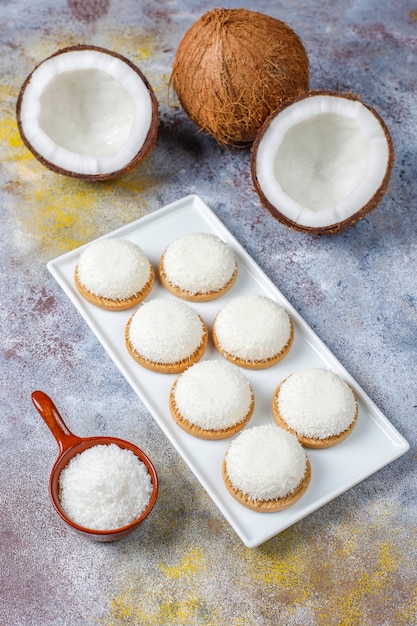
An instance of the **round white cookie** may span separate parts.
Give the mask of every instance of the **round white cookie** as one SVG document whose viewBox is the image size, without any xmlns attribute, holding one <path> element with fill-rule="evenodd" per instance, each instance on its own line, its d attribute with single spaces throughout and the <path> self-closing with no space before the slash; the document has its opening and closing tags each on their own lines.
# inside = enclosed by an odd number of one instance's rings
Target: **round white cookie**
<svg viewBox="0 0 417 626">
<path fill-rule="evenodd" d="M 276 511 L 287 507 L 295 503 L 303 494 L 306 490 L 310 481 L 311 469 L 309 461 L 302 446 L 293 434 L 273 424 L 266 424 L 246 429 L 239 433 L 227 450 L 223 464 L 223 478 L 227 489 L 236 500 L 248 508 L 259 511 Z"/>
<path fill-rule="evenodd" d="M 153 268 L 149 260 L 141 248 L 131 241 L 117 238 L 105 238 L 94 242 L 81 252 L 75 271 L 74 278 L 77 289 L 85 299 L 99 307 L 110 310 L 125 310 L 134 306 L 143 300 L 151 290 L 154 278 Z"/>
<path fill-rule="evenodd" d="M 190 233 L 180 237 L 167 246 L 160 260 L 159 269 L 161 281 L 166 288 L 177 296 L 187 300 L 198 301 L 206 301 L 214 299 L 227 292 L 235 282 L 238 267 L 237 260 L 230 247 L 216 235 L 208 233 L 202 232 L 198 233 Z"/>
<path fill-rule="evenodd" d="M 186 303 L 172 298 L 156 298 L 141 305 L 128 321 L 125 333 L 126 344 L 129 352 L 134 359 L 146 368 L 163 373 L 179 373 L 200 359 L 206 349 L 208 337 L 206 325 L 197 312 Z"/>
<path fill-rule="evenodd" d="M 292 321 L 286 310 L 273 300 L 265 296 L 257 294 L 251 294 L 233 299 L 218 313 L 214 321 L 212 332 L 215 345 L 221 354 L 228 360 L 242 367 L 257 369 L 269 367 L 280 361 L 288 353 L 293 341 L 294 331 Z"/>
<path fill-rule="evenodd" d="M 170 405 L 171 413 L 178 425 L 187 432 L 198 437 L 208 439 L 220 439 L 231 436 L 241 430 L 248 422 L 253 412 L 254 406 L 254 397 L 252 389 L 246 377 L 240 369 L 225 361 L 219 360 L 199 361 L 180 375 L 171 388 L 170 399 Z"/>
<path fill-rule="evenodd" d="M 273 403 L 273 414 L 278 425 L 288 429 L 296 435 L 302 444 L 308 447 L 324 448 L 338 443 L 350 434 L 357 421 L 358 405 L 353 391 L 346 381 L 330 369 L 322 368 L 307 368 L 289 376 L 279 385 L 274 394 Z"/>
</svg>

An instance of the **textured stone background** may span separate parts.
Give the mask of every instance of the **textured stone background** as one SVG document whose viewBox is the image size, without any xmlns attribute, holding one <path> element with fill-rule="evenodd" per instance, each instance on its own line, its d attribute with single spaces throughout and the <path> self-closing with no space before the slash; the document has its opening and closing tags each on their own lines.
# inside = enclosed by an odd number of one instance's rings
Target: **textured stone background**
<svg viewBox="0 0 417 626">
<path fill-rule="evenodd" d="M 302 38 L 311 62 L 311 87 L 352 91 L 378 110 L 392 132 L 397 158 L 388 195 L 366 219 L 339 235 L 318 237 L 298 234 L 277 223 L 261 206 L 251 186 L 248 152 L 230 153 L 196 130 L 175 102 L 168 106 L 168 80 L 176 47 L 190 24 L 213 5 L 205 0 L 123 0 L 36 0 L 0 0 L 0 235 L 1 291 L 0 550 L 0 623 L 10 626 L 226 625 L 397 626 L 417 624 L 416 450 L 417 370 L 416 206 L 417 202 L 416 158 L 417 3 L 410 0 L 289 0 L 256 2 L 257 9 L 286 21 Z M 412 446 L 409 453 L 257 549 L 244 547 L 45 268 L 47 261 L 189 193 L 199 193 Z M 113 182 L 96 185 L 60 177 L 42 167 L 23 146 L 17 130 L 14 109 L 20 85 L 35 65 L 60 47 L 80 42 L 101 45 L 124 54 L 143 69 L 159 100 L 161 117 L 157 144 L 145 163 L 133 172 Z M 96 544 L 69 533 L 52 510 L 47 491 L 50 470 L 57 453 L 57 445 L 30 403 L 30 393 L 38 387 L 53 396 L 71 429 L 79 435 L 109 434 L 139 442 L 156 463 L 161 481 L 160 497 L 152 518 L 132 537 L 114 544 Z M 225 2 L 223 6 L 254 6 L 249 2 Z"/>
</svg>

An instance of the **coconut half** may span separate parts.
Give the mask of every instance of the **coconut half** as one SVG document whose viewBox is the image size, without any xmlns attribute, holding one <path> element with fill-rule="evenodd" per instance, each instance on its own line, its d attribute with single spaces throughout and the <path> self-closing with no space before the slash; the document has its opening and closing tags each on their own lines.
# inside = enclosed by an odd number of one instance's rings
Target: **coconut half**
<svg viewBox="0 0 417 626">
<path fill-rule="evenodd" d="M 40 63 L 25 80 L 18 98 L 16 112 L 19 131 L 24 143 L 37 159 L 47 167 L 61 174 L 84 179 L 95 180 L 112 178 L 133 168 L 146 156 L 155 142 L 158 124 L 158 104 L 152 89 L 142 72 L 126 58 L 114 52 L 99 47 L 79 45 L 62 49 Z"/>
<path fill-rule="evenodd" d="M 315 233 L 330 233 L 337 232 L 361 219 L 379 203 L 387 189 L 395 158 L 391 137 L 385 124 L 376 111 L 362 103 L 360 99 L 350 94 L 319 92 L 310 92 L 279 108 L 266 120 L 253 145 L 251 163 L 253 183 L 262 203 L 277 220 L 297 230 Z"/>
</svg>

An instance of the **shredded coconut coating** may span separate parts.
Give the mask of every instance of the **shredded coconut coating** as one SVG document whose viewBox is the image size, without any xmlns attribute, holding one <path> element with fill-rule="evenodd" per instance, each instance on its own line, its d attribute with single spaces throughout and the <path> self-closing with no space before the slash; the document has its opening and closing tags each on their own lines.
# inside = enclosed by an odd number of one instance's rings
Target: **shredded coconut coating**
<svg viewBox="0 0 417 626">
<path fill-rule="evenodd" d="M 304 449 L 293 434 L 273 424 L 267 424 L 243 430 L 232 442 L 225 456 L 227 473 L 234 486 L 254 500 L 269 500 L 285 497 L 294 491 L 302 481 L 306 473 L 307 461 Z"/>
<path fill-rule="evenodd" d="M 175 403 L 182 417 L 192 424 L 206 430 L 219 430 L 231 427 L 244 420 L 250 409 L 252 401 L 252 392 L 249 382 L 241 370 L 227 362 L 216 360 L 199 362 L 187 369 L 177 380 L 174 395 Z"/>
<path fill-rule="evenodd" d="M 289 316 L 285 309 L 271 299 L 257 294 L 238 297 L 231 301 L 220 311 L 215 320 L 214 327 L 218 342 L 222 349 L 232 355 L 248 361 L 259 361 L 271 358 L 280 353 L 287 344 L 291 335 L 291 325 Z"/>
<path fill-rule="evenodd" d="M 169 364 L 178 362 L 191 356 L 201 344 L 205 330 L 199 316 L 195 310 L 182 301 L 166 298 L 156 298 L 141 305 L 131 319 L 129 331 L 129 340 L 137 352 L 148 360 L 157 363 Z"/>
<path fill-rule="evenodd" d="M 73 457 L 61 472 L 59 480 L 59 490 L 60 504 L 67 517 L 80 526 L 95 530 L 111 530 L 123 527 L 137 519 L 147 507 L 153 490 L 151 478 L 146 466 L 131 450 L 121 448 L 113 443 L 109 445 L 97 445 L 87 449 Z"/>
<path fill-rule="evenodd" d="M 199 293 L 208 293 L 222 289 L 231 279 L 237 267 L 237 262 L 233 253 L 227 244 L 216 235 L 207 233 L 190 233 L 172 242 L 166 249 L 163 256 L 164 271 L 167 279 L 175 286 L 192 294 Z"/>
<path fill-rule="evenodd" d="M 150 278 L 150 262 L 140 247 L 131 241 L 114 238 L 109 238 L 94 242 L 81 253 L 78 263 L 77 272 L 79 280 L 84 287 L 93 294 L 100 297 L 116 300 L 124 300 L 141 291 Z"/>
<path fill-rule="evenodd" d="M 340 434 L 350 426 L 356 416 L 356 400 L 350 387 L 342 378 L 332 371 L 324 368 L 308 368 L 289 376 L 282 384 L 278 393 L 277 400 L 279 412 L 283 420 L 295 431 L 303 436 L 318 439 L 322 439 Z"/>
</svg>

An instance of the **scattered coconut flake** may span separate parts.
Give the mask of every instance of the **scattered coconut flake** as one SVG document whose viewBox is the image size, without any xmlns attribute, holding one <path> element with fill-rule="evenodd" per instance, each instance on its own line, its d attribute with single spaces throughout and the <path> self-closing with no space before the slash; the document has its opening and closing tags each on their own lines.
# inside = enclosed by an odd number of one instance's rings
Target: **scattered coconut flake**
<svg viewBox="0 0 417 626">
<path fill-rule="evenodd" d="M 219 430 L 231 427 L 243 421 L 248 414 L 252 403 L 252 392 L 249 382 L 240 369 L 224 361 L 214 360 L 196 363 L 189 368 L 177 379 L 174 394 L 175 403 L 182 417 L 192 424 L 206 430 Z"/>
<path fill-rule="evenodd" d="M 324 368 L 307 368 L 291 375 L 282 383 L 276 400 L 281 417 L 293 430 L 303 436 L 318 439 L 323 439 L 340 434 L 349 427 L 355 418 L 357 407 L 356 399 L 350 387 L 342 378 L 332 371 Z"/>
<path fill-rule="evenodd" d="M 151 477 L 145 464 L 130 450 L 121 448 L 115 444 L 108 445 L 96 445 L 74 456 L 61 472 L 59 480 L 59 496 L 62 509 L 68 518 L 80 526 L 95 530 L 111 530 L 123 527 L 136 520 L 147 507 L 153 490 Z"/>
<path fill-rule="evenodd" d="M 140 247 L 131 241 L 114 238 L 106 238 L 95 242 L 82 251 L 78 262 L 77 271 L 79 280 L 84 287 L 94 295 L 115 300 L 122 300 L 130 297 L 141 291 L 150 278 L 151 269 L 150 262 Z"/>
<path fill-rule="evenodd" d="M 172 242 L 166 249 L 163 256 L 163 264 L 166 277 L 173 285 L 191 293 L 207 293 L 220 290 L 230 281 L 237 267 L 237 262 L 233 253 L 227 244 L 216 235 L 202 232 L 203 233 L 190 233 Z"/>
<path fill-rule="evenodd" d="M 305 476 L 307 461 L 305 452 L 295 435 L 273 424 L 266 424 L 243 430 L 232 442 L 225 456 L 227 474 L 234 486 L 248 496 L 255 500 L 267 500 L 285 497 L 294 491 Z"/>
<path fill-rule="evenodd" d="M 162 363 L 167 364 L 176 363 L 191 356 L 201 344 L 203 339 L 205 330 L 202 322 L 196 311 L 184 302 L 175 299 L 163 298 L 156 298 L 141 305 L 131 319 L 129 331 L 129 339 L 134 349 L 146 359 L 155 363 Z"/>
<path fill-rule="evenodd" d="M 291 335 L 291 325 L 289 316 L 285 309 L 268 297 L 254 294 L 233 299 L 219 312 L 214 322 L 214 328 L 219 345 L 229 354 L 248 361 L 259 361 L 271 358 L 280 353 L 287 344 Z"/>
</svg>

